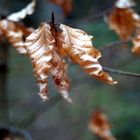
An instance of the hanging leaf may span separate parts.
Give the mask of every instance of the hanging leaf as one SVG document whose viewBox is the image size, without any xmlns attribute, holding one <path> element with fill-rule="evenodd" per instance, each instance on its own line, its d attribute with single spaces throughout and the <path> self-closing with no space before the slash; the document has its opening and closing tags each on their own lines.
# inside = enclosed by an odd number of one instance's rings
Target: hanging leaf
<svg viewBox="0 0 140 140">
<path fill-rule="evenodd" d="M 44 100 L 48 99 L 47 95 L 48 91 L 48 80 L 47 80 L 49 72 L 51 74 L 54 81 L 55 85 L 57 89 L 62 95 L 62 96 L 70 102 L 71 102 L 71 100 L 68 96 L 68 92 L 69 84 L 66 74 L 66 67 L 67 67 L 64 61 L 64 59 L 63 61 L 55 48 L 56 46 L 56 44 L 54 36 L 52 36 L 51 27 L 49 24 L 43 23 L 42 23 L 39 28 L 40 29 L 35 30 L 26 40 L 26 46 L 27 52 L 31 59 L 32 64 L 34 68 L 34 73 L 37 78 L 37 83 L 39 87 L 40 91 L 39 94 L 43 100 Z"/>
<path fill-rule="evenodd" d="M 28 38 L 27 36 L 26 44 L 27 48 L 27 52 L 31 59 L 32 64 L 34 68 L 34 73 L 37 78 L 37 84 L 39 85 L 40 91 L 39 95 L 41 96 L 43 100 L 46 100 L 47 98 L 46 94 L 48 91 L 48 79 L 47 81 L 49 69 L 51 68 L 51 61 L 53 57 L 52 51 L 53 51 L 54 38 L 53 37 L 51 34 L 50 30 L 50 26 L 42 23 L 43 24 L 39 27 L 40 28 L 34 31 Z"/>
<path fill-rule="evenodd" d="M 127 39 L 131 36 L 134 31 L 136 26 L 136 22 L 134 18 L 133 17 L 134 13 L 135 14 L 133 10 L 127 9 L 125 9 L 115 8 L 113 12 L 108 16 L 108 22 L 110 29 L 114 30 L 118 35 L 120 38 L 121 39 Z"/>
<path fill-rule="evenodd" d="M 21 54 L 25 54 L 26 52 L 24 43 L 24 39 L 34 30 L 30 28 L 27 28 L 24 26 L 10 21 L 6 20 L 1 20 L 0 22 L 0 26 L 2 33 L 8 40 L 11 44 L 17 51 L 17 52 Z"/>
<path fill-rule="evenodd" d="M 47 98 L 48 88 L 48 83 L 47 79 L 49 74 L 52 76 L 56 88 L 61 95 L 70 102 L 71 102 L 71 100 L 68 95 L 69 85 L 69 81 L 66 74 L 67 66 L 63 58 L 64 56 L 71 60 L 71 61 L 80 65 L 87 73 L 93 77 L 113 85 L 113 84 L 117 83 L 113 81 L 113 80 L 107 73 L 103 72 L 102 67 L 98 62 L 98 58 L 101 56 L 99 51 L 96 50 L 92 45 L 91 36 L 88 35 L 84 32 L 80 30 L 68 27 L 68 26 L 61 24 L 59 28 L 61 29 L 57 29 L 55 25 L 52 23 L 48 24 L 46 23 L 42 23 L 39 28 L 32 33 L 29 37 L 27 37 L 25 45 L 26 47 L 27 53 L 29 56 L 34 69 L 34 72 L 37 79 L 37 83 L 40 91 L 39 94 L 45 101 L 48 97 Z"/>
<path fill-rule="evenodd" d="M 27 15 L 30 15 L 34 12 L 35 8 L 36 1 L 35 0 L 31 0 L 33 1 L 30 3 L 24 8 L 22 10 L 15 13 L 11 14 L 7 17 L 8 20 L 16 22 L 22 20 L 20 19 L 24 19 Z"/>
<path fill-rule="evenodd" d="M 72 10 L 73 0 L 48 0 L 51 2 L 59 6 L 63 9 L 64 13 L 64 15 L 69 15 Z"/>
<path fill-rule="evenodd" d="M 118 35 L 119 37 L 121 37 L 119 38 L 124 40 L 129 38 L 132 34 L 135 31 L 136 27 L 140 26 L 140 19 L 137 13 L 134 12 L 130 7 L 134 6 L 136 4 L 133 1 L 129 0 L 119 0 L 115 3 L 115 7 L 114 9 L 108 17 L 107 21 L 109 25 L 110 29 L 114 30 Z"/>
<path fill-rule="evenodd" d="M 67 65 L 66 65 L 64 60 L 62 60 L 59 54 L 55 51 L 54 52 L 54 57 L 52 63 L 52 68 L 50 69 L 50 73 L 53 79 L 55 86 L 58 91 L 62 96 L 65 99 L 69 102 L 71 103 L 72 101 L 68 95 L 69 95 L 68 90 L 69 92 L 69 81 L 67 75 Z"/>
<path fill-rule="evenodd" d="M 60 28 L 62 31 L 62 36 L 64 41 L 63 44 L 63 48 L 66 53 L 66 55 L 71 61 L 80 65 L 84 70 L 87 73 L 92 77 L 96 78 L 99 80 L 101 80 L 107 83 L 112 84 L 117 83 L 113 81 L 113 80 L 107 73 L 103 72 L 102 67 L 99 63 L 98 60 L 101 56 L 100 52 L 93 47 L 92 44 L 92 36 L 87 35 L 84 31 L 77 29 L 71 28 L 61 23 Z"/>
<path fill-rule="evenodd" d="M 23 9 L 19 12 L 15 13 L 12 14 L 7 17 L 4 17 L 6 18 L 0 20 L 0 35 L 1 35 L 8 39 L 8 40 L 11 44 L 17 51 L 18 53 L 22 54 L 26 54 L 25 46 L 24 42 L 26 37 L 33 32 L 34 29 L 25 27 L 25 26 L 19 23 L 16 22 L 19 21 L 21 19 L 25 18 L 26 15 L 29 15 L 33 13 L 34 12 L 35 0 L 34 0 Z"/>
<path fill-rule="evenodd" d="M 109 124 L 107 116 L 105 114 L 98 111 L 96 113 L 95 111 L 92 115 L 88 126 L 92 133 L 93 133 L 97 136 L 103 139 L 104 140 L 116 140 L 113 136 L 110 130 L 110 124 Z"/>
</svg>

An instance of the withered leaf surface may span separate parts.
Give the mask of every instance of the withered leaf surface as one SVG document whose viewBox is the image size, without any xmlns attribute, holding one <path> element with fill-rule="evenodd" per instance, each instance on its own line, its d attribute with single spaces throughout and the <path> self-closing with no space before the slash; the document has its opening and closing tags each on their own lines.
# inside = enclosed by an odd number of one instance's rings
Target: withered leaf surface
<svg viewBox="0 0 140 140">
<path fill-rule="evenodd" d="M 72 101 L 68 95 L 69 95 L 68 90 L 69 92 L 69 81 L 67 75 L 67 65 L 65 63 L 64 59 L 61 58 L 59 53 L 57 53 L 57 51 L 52 52 L 54 53 L 52 62 L 52 66 L 50 70 L 51 75 L 54 81 L 55 86 L 58 91 L 62 96 L 65 99 L 69 102 L 71 103 Z"/>
<path fill-rule="evenodd" d="M 133 0 L 117 0 L 114 7 L 115 7 L 109 15 L 108 14 L 107 22 L 109 25 L 110 29 L 115 31 L 118 36 L 119 36 L 121 40 L 123 40 L 127 39 L 135 32 L 136 28 L 139 28 L 140 26 L 140 17 L 134 10 L 133 11 L 131 7 L 135 6 L 135 4 Z"/>
<path fill-rule="evenodd" d="M 35 0 L 31 0 L 33 1 L 30 3 L 24 8 L 20 11 L 16 12 L 12 14 L 7 17 L 8 20 L 16 22 L 22 19 L 23 19 L 28 15 L 30 15 L 34 12 L 35 8 L 36 1 Z"/>
<path fill-rule="evenodd" d="M 22 54 L 26 54 L 25 44 L 24 41 L 25 43 L 25 39 L 30 33 L 31 35 L 31 31 L 32 33 L 34 29 L 32 28 L 28 28 L 25 26 L 19 23 L 16 22 L 26 17 L 26 15 L 29 15 L 33 13 L 34 12 L 35 0 L 32 0 L 32 2 L 28 4 L 25 8 L 18 12 L 14 13 L 10 15 L 4 19 L 1 19 L 0 22 L 0 35 L 4 36 L 9 42 L 17 51 L 18 53 Z"/>
<path fill-rule="evenodd" d="M 99 112 L 101 111 L 96 111 L 95 113 L 94 111 L 92 115 L 88 126 L 92 133 L 93 133 L 104 140 L 116 140 L 113 136 L 110 130 L 110 124 L 109 124 L 107 116 L 103 113 Z"/>
<path fill-rule="evenodd" d="M 47 97 L 48 89 L 48 82 L 47 78 L 50 73 L 54 81 L 55 86 L 60 94 L 67 100 L 70 102 L 71 102 L 71 100 L 68 96 L 69 84 L 69 82 L 66 75 L 66 69 L 67 67 L 65 63 L 61 58 L 57 51 L 55 50 L 56 44 L 54 36 L 53 37 L 51 31 L 51 27 L 49 24 L 43 23 L 42 23 L 40 27 L 28 37 L 27 36 L 26 45 L 27 52 L 31 59 L 32 64 L 34 68 L 34 73 L 37 79 L 37 83 L 39 87 L 40 91 L 39 94 L 43 100 L 45 100 L 49 97 Z"/>
<path fill-rule="evenodd" d="M 53 55 L 54 39 L 50 31 L 50 26 L 48 24 L 42 23 L 39 28 L 40 29 L 35 30 L 31 35 L 27 37 L 26 42 L 26 48 L 27 52 L 31 59 L 31 63 L 32 63 L 34 69 L 34 73 L 37 78 L 37 83 L 39 87 L 40 91 L 39 95 L 40 95 L 43 100 L 45 100 L 47 99 L 48 87 L 48 74 L 51 67 L 51 60 L 53 59 Z"/>
<path fill-rule="evenodd" d="M 137 21 L 134 17 L 135 12 L 133 10 L 129 9 L 127 9 L 115 8 L 112 12 L 108 17 L 108 22 L 110 29 L 114 30 L 118 35 L 120 38 L 121 39 L 127 39 L 131 36 L 134 31 L 136 27 Z"/>
<path fill-rule="evenodd" d="M 42 23 L 39 28 L 32 33 L 28 38 L 27 36 L 26 42 L 25 44 L 27 53 L 31 59 L 31 63 L 32 63 L 34 69 L 34 73 L 37 79 L 37 83 L 39 87 L 40 90 L 39 95 L 45 100 L 47 99 L 48 87 L 48 82 L 47 80 L 49 73 L 54 81 L 55 86 L 58 91 L 63 97 L 64 98 L 70 102 L 71 102 L 71 100 L 68 95 L 69 87 L 69 81 L 67 77 L 67 65 L 66 65 L 63 57 L 67 57 L 69 59 L 73 62 L 79 64 L 85 71 L 86 72 L 93 77 L 103 81 L 112 85 L 116 83 L 113 80 L 107 73 L 103 72 L 102 67 L 99 63 L 98 60 L 101 56 L 100 52 L 95 49 L 92 45 L 92 41 L 91 40 L 92 36 L 87 35 L 85 32 L 77 29 L 71 28 L 65 25 L 61 24 L 58 30 L 54 24 L 50 23 L 51 24 L 43 23 Z"/>
<path fill-rule="evenodd" d="M 93 47 L 92 44 L 92 36 L 88 35 L 84 31 L 77 29 L 72 28 L 67 26 L 63 24 L 61 24 L 60 27 L 62 31 L 62 36 L 64 41 L 63 42 L 63 49 L 65 50 L 66 54 L 67 57 L 71 59 L 71 61 L 80 65 L 84 70 L 87 73 L 92 77 L 97 78 L 95 79 L 101 80 L 107 83 L 112 84 L 117 83 L 115 82 L 114 82 L 112 78 L 106 73 L 102 70 L 102 66 L 99 64 L 98 60 L 101 56 L 100 52 Z"/>
<path fill-rule="evenodd" d="M 0 21 L 0 27 L 2 35 L 7 38 L 9 42 L 17 51 L 17 52 L 21 54 L 25 54 L 26 52 L 25 48 L 24 39 L 25 38 L 34 30 L 30 28 L 28 28 L 20 24 L 16 23 L 12 21 L 6 20 L 8 19 L 4 19 Z"/>
</svg>

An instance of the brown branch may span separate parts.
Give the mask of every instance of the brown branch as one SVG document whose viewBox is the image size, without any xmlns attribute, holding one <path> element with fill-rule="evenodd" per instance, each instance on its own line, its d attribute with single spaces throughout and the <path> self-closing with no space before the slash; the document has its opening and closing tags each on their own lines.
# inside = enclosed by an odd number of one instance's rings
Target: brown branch
<svg viewBox="0 0 140 140">
<path fill-rule="evenodd" d="M 116 74 L 128 76 L 135 77 L 139 78 L 140 77 L 140 73 L 136 73 L 121 71 L 123 70 L 114 69 L 106 67 L 103 67 L 103 70 L 107 72 L 116 73 Z"/>
<path fill-rule="evenodd" d="M 120 45 L 126 44 L 132 41 L 132 38 L 131 38 L 124 40 L 120 40 L 112 42 L 106 45 L 99 49 L 100 51 L 104 51 L 102 50 L 107 49 L 115 46 Z"/>
<path fill-rule="evenodd" d="M 129 76 L 134 77 L 140 77 L 140 73 L 136 73 L 121 71 L 123 70 L 114 69 L 106 67 L 103 67 L 103 70 L 108 72 L 115 73 L 121 75 Z M 116 42 L 112 42 L 106 45 L 99 49 L 101 51 L 102 51 L 109 48 L 117 45 L 121 45 L 126 44 L 132 41 L 132 38 L 128 38 L 130 39 L 115 41 Z"/>
<path fill-rule="evenodd" d="M 74 21 L 71 25 L 76 25 L 76 24 L 85 22 L 94 21 L 103 17 L 109 14 L 113 9 L 114 8 L 112 8 L 105 10 L 105 11 L 94 14 L 90 14 L 90 15 L 80 19 Z"/>
</svg>

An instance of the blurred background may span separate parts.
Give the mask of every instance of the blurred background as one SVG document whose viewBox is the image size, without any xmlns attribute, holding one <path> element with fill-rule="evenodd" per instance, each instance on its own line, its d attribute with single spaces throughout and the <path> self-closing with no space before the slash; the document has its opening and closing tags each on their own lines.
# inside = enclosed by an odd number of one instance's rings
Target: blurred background
<svg viewBox="0 0 140 140">
<path fill-rule="evenodd" d="M 91 113 L 98 109 L 102 110 L 107 115 L 112 126 L 112 132 L 118 140 L 140 140 L 140 78 L 121 75 L 110 73 L 110 75 L 120 83 L 114 86 L 110 86 L 91 78 L 86 74 L 82 70 L 79 66 L 69 63 L 68 73 L 70 80 L 70 96 L 73 100 L 72 105 L 63 100 L 54 88 L 51 78 L 49 81 L 49 95 L 50 100 L 46 102 L 43 102 L 38 95 L 38 88 L 35 82 L 35 77 L 33 76 L 32 67 L 28 58 L 23 55 L 20 55 L 8 44 L 8 52 L 5 60 L 8 66 L 7 72 L 5 68 L 0 70 L 0 127 L 14 130 L 19 132 L 24 131 L 24 139 L 43 140 L 97 140 L 94 134 L 91 133 L 87 127 Z M 108 26 L 104 21 L 104 17 L 97 18 L 99 14 L 112 8 L 114 0 L 102 1 L 104 0 L 73 0 L 72 10 L 66 16 L 62 8 L 46 0 L 37 0 L 36 9 L 33 15 L 27 17 L 23 22 L 26 26 L 37 28 L 41 22 L 49 22 L 52 10 L 54 12 L 56 23 L 63 23 L 69 26 L 81 29 L 94 36 L 93 41 L 94 46 L 99 49 L 110 43 L 118 40 L 117 36 L 114 32 L 109 30 Z M 123 48 L 118 45 L 101 50 L 102 56 L 100 62 L 103 66 L 107 67 L 136 73 L 140 73 L 140 57 L 132 54 L 131 51 L 132 44 L 130 43 L 128 48 Z M 27 5 L 31 0 L 0 0 L 0 13 L 4 15 L 8 15 L 21 9 Z M 137 5 L 133 8 L 140 14 L 140 1 L 136 0 Z M 1 43 L 1 50 L 7 51 L 3 48 Z M 4 63 L 0 59 L 0 63 Z"/>
</svg>

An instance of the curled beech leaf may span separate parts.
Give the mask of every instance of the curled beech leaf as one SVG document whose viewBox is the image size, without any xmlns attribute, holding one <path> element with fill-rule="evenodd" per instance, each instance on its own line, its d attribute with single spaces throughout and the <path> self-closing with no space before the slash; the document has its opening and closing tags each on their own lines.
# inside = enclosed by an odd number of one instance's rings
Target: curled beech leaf
<svg viewBox="0 0 140 140">
<path fill-rule="evenodd" d="M 46 93 L 48 92 L 48 76 L 49 70 L 51 67 L 51 61 L 53 58 L 53 54 L 52 54 L 54 43 L 54 39 L 52 35 L 51 36 L 50 26 L 46 24 L 42 24 L 39 28 L 40 29 L 35 30 L 28 38 L 27 36 L 26 43 L 26 48 L 27 52 L 31 59 L 31 61 L 33 65 L 34 69 L 34 73 L 37 78 L 37 84 L 39 85 L 40 91 L 39 95 L 41 96 L 43 100 L 47 99 Z"/>
<path fill-rule="evenodd" d="M 115 7 L 112 11 L 108 16 L 107 21 L 111 30 L 114 30 L 120 38 L 121 39 L 128 39 L 132 34 L 135 30 L 136 28 L 140 26 L 140 20 L 139 16 L 135 11 L 130 8 L 135 5 L 133 1 L 129 0 L 119 0 L 115 3 Z"/>
<path fill-rule="evenodd" d="M 28 28 L 23 25 L 19 23 L 16 22 L 19 21 L 21 19 L 25 18 L 26 15 L 29 15 L 33 13 L 34 12 L 35 0 L 31 0 L 33 1 L 25 7 L 25 8 L 20 11 L 16 13 L 11 14 L 7 17 L 4 17 L 6 18 L 0 20 L 0 35 L 1 35 L 8 39 L 9 43 L 16 49 L 18 53 L 22 54 L 26 54 L 25 45 L 25 43 L 24 42 L 26 37 L 33 32 L 34 29 L 32 28 Z"/>
<path fill-rule="evenodd" d="M 116 140 L 113 136 L 110 130 L 110 124 L 109 124 L 107 116 L 103 113 L 99 112 L 101 111 L 97 111 L 92 113 L 90 121 L 88 126 L 92 133 L 93 133 L 104 140 Z"/>
<path fill-rule="evenodd" d="M 91 76 L 98 79 L 99 80 L 101 80 L 110 84 L 114 84 L 114 82 L 113 80 L 107 73 L 103 72 L 102 67 L 99 63 L 98 60 L 101 56 L 100 52 L 93 47 L 92 44 L 92 36 L 88 35 L 84 31 L 77 29 L 72 28 L 62 24 L 61 23 L 60 27 L 62 31 L 63 43 L 63 48 L 66 53 L 65 53 L 67 57 L 71 59 L 71 61 L 80 65 L 84 70 L 87 73 Z"/>
<path fill-rule="evenodd" d="M 134 31 L 136 27 L 137 21 L 134 17 L 135 13 L 133 10 L 129 9 L 125 9 L 115 8 L 113 12 L 108 16 L 108 22 L 110 29 L 114 30 L 119 36 L 122 39 L 128 39 Z"/>
<path fill-rule="evenodd" d="M 47 99 L 48 87 L 48 82 L 47 80 L 49 72 L 51 74 L 54 81 L 54 83 L 57 89 L 62 95 L 62 96 L 70 102 L 71 102 L 71 100 L 68 96 L 69 83 L 66 74 L 66 67 L 67 67 L 64 61 L 64 59 L 63 61 L 55 48 L 56 46 L 55 38 L 52 36 L 51 27 L 49 24 L 42 23 L 40 27 L 28 37 L 27 36 L 26 45 L 27 52 L 31 59 L 32 64 L 33 64 L 35 76 L 37 77 L 37 83 L 39 87 L 40 91 L 39 94 L 43 100 L 46 100 Z"/>
<path fill-rule="evenodd" d="M 31 0 L 33 1 L 30 3 L 24 8 L 22 10 L 15 13 L 11 14 L 7 17 L 8 20 L 16 22 L 22 20 L 20 19 L 24 19 L 27 15 L 31 15 L 34 11 L 36 2 L 35 0 Z"/>
<path fill-rule="evenodd" d="M 34 30 L 31 28 L 26 28 L 25 26 L 15 23 L 11 21 L 9 21 L 5 19 L 4 19 L 0 21 L 0 28 L 2 32 L 2 36 L 3 35 L 7 38 L 10 43 L 18 52 L 18 53 L 23 54 L 27 53 L 26 52 L 25 47 L 24 49 L 25 45 L 24 47 L 25 44 L 24 43 L 24 38 L 25 38 Z"/>
<path fill-rule="evenodd" d="M 37 79 L 37 83 L 39 87 L 40 91 L 39 94 L 43 99 L 47 99 L 48 88 L 47 85 L 48 85 L 47 78 L 49 73 L 52 77 L 56 88 L 61 95 L 71 103 L 71 99 L 68 97 L 69 83 L 66 72 L 67 65 L 66 65 L 63 57 L 67 57 L 69 59 L 73 62 L 78 64 L 91 76 L 98 79 L 110 84 L 114 84 L 117 82 L 114 82 L 112 78 L 106 73 L 102 70 L 102 66 L 99 64 L 98 60 L 101 56 L 100 52 L 95 49 L 92 45 L 92 36 L 87 35 L 84 31 L 77 29 L 71 28 L 63 24 L 60 25 L 59 29 L 57 29 L 55 25 L 52 23 L 48 24 L 46 23 L 42 23 L 39 28 L 32 33 L 29 37 L 27 37 L 25 45 L 26 47 L 27 53 L 31 59 L 31 60 L 34 70 L 35 75 Z"/>
</svg>

